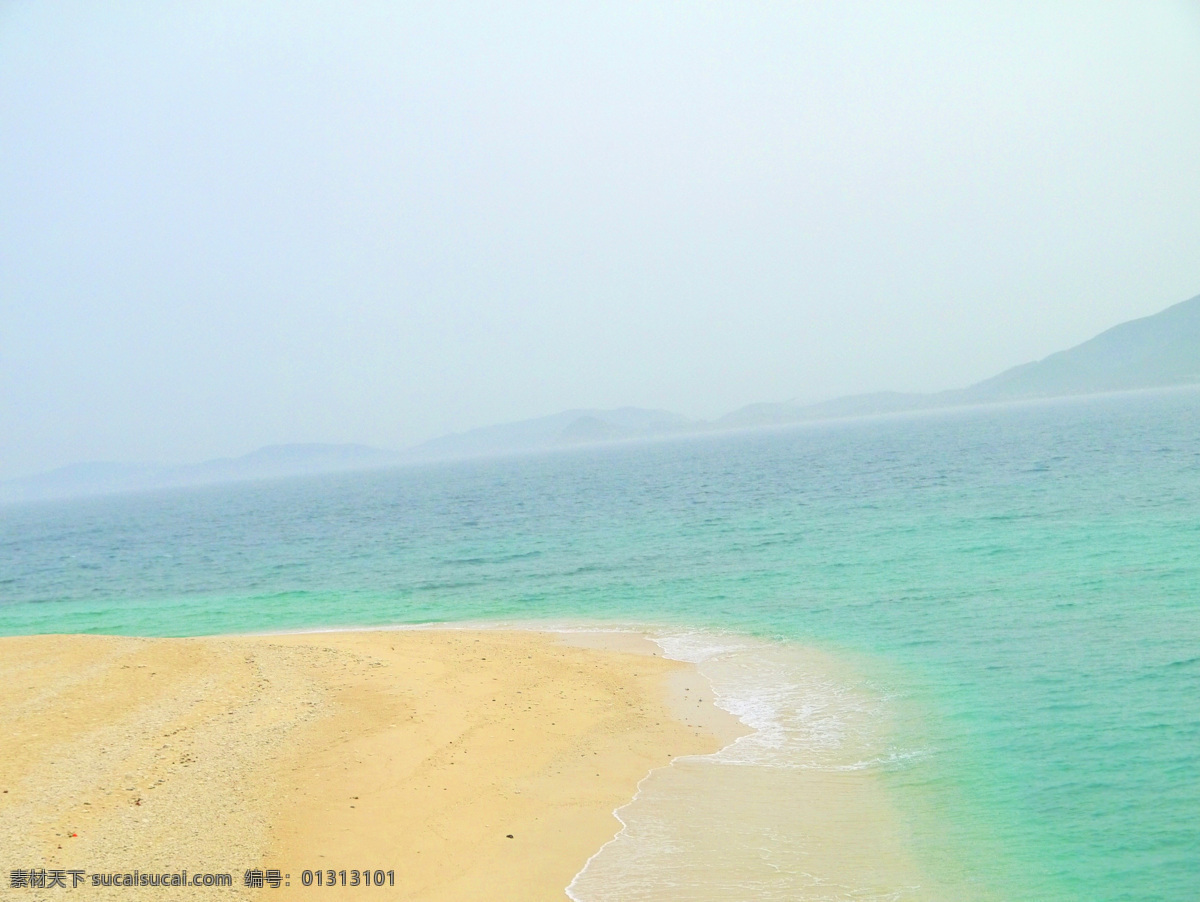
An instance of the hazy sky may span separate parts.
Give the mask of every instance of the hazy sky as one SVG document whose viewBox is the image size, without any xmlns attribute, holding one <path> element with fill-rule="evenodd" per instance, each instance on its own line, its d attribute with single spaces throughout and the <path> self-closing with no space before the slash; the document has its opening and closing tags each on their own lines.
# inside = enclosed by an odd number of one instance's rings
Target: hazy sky
<svg viewBox="0 0 1200 902">
<path fill-rule="evenodd" d="M 931 390 L 961 386 L 1200 293 L 1200 4 L 1195 2 L 673 3 L 302 4 L 0 3 L 0 478 L 88 459 L 191 461 L 288 441 L 361 442 L 395 448 L 446 432 L 573 407 L 639 405 L 708 418 L 753 401 L 822 398 L 874 389 Z"/>
</svg>

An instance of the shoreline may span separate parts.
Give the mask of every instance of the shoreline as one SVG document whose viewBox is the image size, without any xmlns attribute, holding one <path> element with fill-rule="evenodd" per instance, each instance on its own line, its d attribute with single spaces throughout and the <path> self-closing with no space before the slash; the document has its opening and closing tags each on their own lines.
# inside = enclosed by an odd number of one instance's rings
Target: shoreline
<svg viewBox="0 0 1200 902">
<path fill-rule="evenodd" d="M 385 881 L 389 897 L 419 900 L 540 899 L 722 902 L 734 898 L 822 899 L 830 887 L 852 896 L 943 900 L 957 897 L 913 859 L 911 825 L 882 778 L 897 751 L 888 738 L 887 707 L 850 661 L 835 653 L 720 630 L 561 623 L 449 623 L 174 638 L 51 635 L 0 638 L 0 708 L 17 727 L 0 736 L 0 791 L 0 835 L 14 867 L 85 868 L 90 872 L 231 872 L 238 899 L 261 892 L 241 886 L 245 868 L 278 869 L 284 883 L 271 897 L 301 899 L 331 877 L 352 892 L 355 869 Z M 206 898 L 208 888 L 172 890 L 181 898 Z"/>
<path fill-rule="evenodd" d="M 261 892 L 242 888 L 245 868 L 277 868 L 292 878 L 277 898 L 301 897 L 302 870 L 396 871 L 396 897 L 416 899 L 563 899 L 576 873 L 623 828 L 615 812 L 629 803 L 648 774 L 681 756 L 714 752 L 738 731 L 736 719 L 711 704 L 685 707 L 671 678 L 698 675 L 693 666 L 667 659 L 646 636 L 627 632 L 433 626 L 379 630 L 356 629 L 172 639 L 52 635 L 0 638 L 0 705 L 14 726 L 0 741 L 0 837 L 8 853 L 4 868 L 86 869 L 87 873 L 172 871 L 232 873 L 235 896 Z M 201 898 L 211 890 L 186 888 L 172 895 Z"/>
</svg>

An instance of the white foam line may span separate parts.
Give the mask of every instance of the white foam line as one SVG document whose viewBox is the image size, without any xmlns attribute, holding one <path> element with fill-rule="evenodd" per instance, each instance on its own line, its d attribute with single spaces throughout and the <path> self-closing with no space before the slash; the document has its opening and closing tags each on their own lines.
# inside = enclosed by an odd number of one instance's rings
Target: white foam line
<svg viewBox="0 0 1200 902">
<path fill-rule="evenodd" d="M 677 761 L 709 759 L 713 755 L 682 755 L 674 757 L 665 767 L 653 768 L 639 780 L 633 797 L 626 803 L 614 809 L 612 813 L 621 826 L 614 836 L 590 856 L 565 889 L 566 895 L 574 902 L 585 902 L 572 891 L 579 880 L 594 860 L 627 832 L 628 824 L 621 816 L 620 812 L 634 804 L 641 798 L 644 785 L 656 772 L 676 766 Z M 708 683 L 714 704 L 733 715 L 716 701 L 717 693 L 711 679 L 701 671 L 697 663 L 673 657 L 669 653 L 662 640 L 671 638 L 666 636 L 656 636 L 644 632 L 645 638 L 658 646 L 666 658 L 692 664 L 699 676 Z M 734 745 L 744 737 L 739 737 L 723 748 Z M 753 730 L 751 726 L 738 718 L 747 728 Z"/>
<path fill-rule="evenodd" d="M 737 719 L 749 732 L 736 738 L 717 751 L 704 755 L 683 755 L 673 758 L 665 768 L 670 768 L 681 762 L 697 761 L 726 766 L 746 766 L 785 770 L 805 770 L 831 772 L 859 771 L 888 766 L 925 756 L 930 750 L 888 751 L 859 760 L 843 763 L 791 762 L 771 756 L 765 759 L 754 747 L 755 743 L 769 742 L 779 726 L 770 715 L 758 716 L 744 704 L 737 693 L 723 692 L 717 687 L 716 678 L 706 671 L 704 665 L 727 654 L 754 651 L 757 640 L 753 637 L 717 630 L 682 630 L 677 626 L 642 635 L 659 647 L 665 658 L 689 664 L 708 685 L 714 705 Z M 566 888 L 566 895 L 574 902 L 586 902 L 577 892 L 582 890 L 581 882 L 598 857 L 629 833 L 629 823 L 621 814 L 644 797 L 645 783 L 665 767 L 657 767 L 652 769 L 638 782 L 634 797 L 611 812 L 621 826 L 617 832 L 588 859 Z M 823 683 L 817 686 L 789 685 L 786 690 L 815 691 L 823 698 L 830 686 Z M 901 889 L 876 898 L 882 900 L 900 899 L 905 891 Z M 734 751 L 744 744 L 751 745 L 750 753 L 743 755 Z M 772 675 L 769 670 L 762 674 L 769 684 Z M 836 690 L 833 695 L 840 698 L 844 693 Z M 768 684 L 760 689 L 771 689 Z"/>
</svg>

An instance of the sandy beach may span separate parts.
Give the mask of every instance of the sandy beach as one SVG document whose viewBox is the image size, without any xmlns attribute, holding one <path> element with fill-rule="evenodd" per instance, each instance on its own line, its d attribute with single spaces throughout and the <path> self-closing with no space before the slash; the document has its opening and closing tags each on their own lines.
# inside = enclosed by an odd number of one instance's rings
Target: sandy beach
<svg viewBox="0 0 1200 902">
<path fill-rule="evenodd" d="M 573 875 L 620 828 L 612 810 L 633 798 L 640 779 L 675 756 L 713 751 L 728 740 L 737 723 L 705 701 L 682 702 L 690 667 L 659 657 L 652 643 L 630 636 L 602 638 L 500 630 L 402 630 L 184 639 L 53 636 L 0 638 L 0 707 L 7 725 L 0 735 L 0 869 L 7 890 L 12 870 L 83 871 L 88 898 L 160 898 L 164 890 L 94 887 L 94 874 L 231 874 L 233 888 L 189 887 L 169 890 L 169 898 L 310 898 L 332 870 L 338 888 L 320 887 L 325 896 L 350 896 L 356 871 L 386 880 L 372 897 L 432 900 L 561 900 Z M 246 889 L 245 870 L 264 870 L 266 888 Z M 312 888 L 301 885 L 305 870 L 314 873 Z M 286 886 L 269 887 L 272 869 Z"/>
</svg>

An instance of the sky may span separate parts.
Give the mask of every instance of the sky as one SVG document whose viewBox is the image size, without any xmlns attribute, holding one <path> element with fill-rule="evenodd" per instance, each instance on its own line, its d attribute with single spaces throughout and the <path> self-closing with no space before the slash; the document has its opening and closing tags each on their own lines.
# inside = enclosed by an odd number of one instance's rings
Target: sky
<svg viewBox="0 0 1200 902">
<path fill-rule="evenodd" d="M 644 406 L 708 419 L 754 401 L 813 400 L 876 390 L 930 391 L 963 386 L 1200 294 L 1200 2 L 1074 2 L 486 3 L 0 3 L 0 479 L 86 460 L 190 462 L 285 442 L 357 442 L 396 449 L 451 431 L 582 407 Z"/>
</svg>

